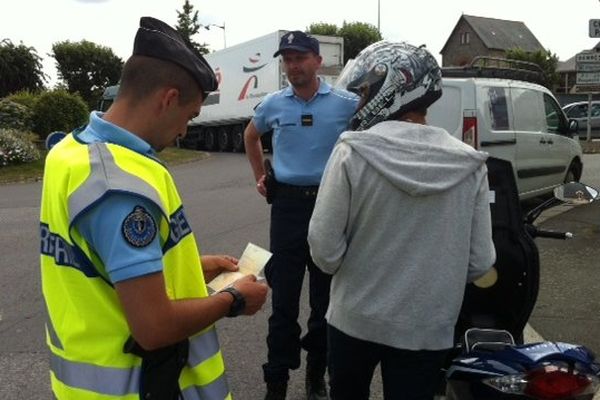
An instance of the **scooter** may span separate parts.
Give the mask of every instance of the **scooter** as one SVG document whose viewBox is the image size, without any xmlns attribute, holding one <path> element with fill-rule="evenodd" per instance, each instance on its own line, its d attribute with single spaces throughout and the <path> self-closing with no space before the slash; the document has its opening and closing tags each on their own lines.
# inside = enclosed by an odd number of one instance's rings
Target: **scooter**
<svg viewBox="0 0 600 400">
<path fill-rule="evenodd" d="M 591 400 L 600 385 L 600 365 L 590 351 L 583 346 L 556 342 L 546 342 L 523 344 L 523 331 L 537 299 L 539 280 L 539 262 L 538 251 L 533 238 L 538 237 L 565 239 L 572 237 L 571 233 L 540 230 L 533 223 L 544 210 L 565 203 L 574 205 L 587 204 L 599 198 L 598 190 L 574 181 L 558 187 L 554 190 L 554 196 L 524 215 L 521 210 L 511 163 L 490 157 L 488 164 L 493 236 L 497 254 L 497 261 L 488 274 L 467 286 L 461 311 L 455 331 L 456 346 L 446 370 L 445 392 L 447 400 L 494 400 L 498 399 Z"/>
</svg>

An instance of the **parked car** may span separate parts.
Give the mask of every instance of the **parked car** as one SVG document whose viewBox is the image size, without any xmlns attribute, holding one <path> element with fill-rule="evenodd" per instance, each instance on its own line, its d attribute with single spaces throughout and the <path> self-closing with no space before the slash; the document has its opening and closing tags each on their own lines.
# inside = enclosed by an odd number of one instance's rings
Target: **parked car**
<svg viewBox="0 0 600 400">
<path fill-rule="evenodd" d="M 572 103 L 566 105 L 562 108 L 568 118 L 578 121 L 578 134 L 580 138 L 586 138 L 587 134 L 588 114 L 588 101 L 581 101 Z M 600 138 L 600 101 L 592 101 L 590 118 L 592 138 Z"/>
<path fill-rule="evenodd" d="M 492 156 L 511 161 L 521 200 L 549 193 L 558 185 L 570 181 L 578 181 L 582 173 L 583 165 L 582 150 L 578 139 L 572 139 L 576 129 L 576 122 L 569 122 L 552 93 L 546 87 L 524 80 L 529 76 L 516 73 L 512 76 L 508 68 L 478 68 L 471 67 L 443 68 L 443 96 L 428 109 L 427 121 L 430 125 L 443 127 L 453 135 L 476 148 L 487 152 Z"/>
</svg>

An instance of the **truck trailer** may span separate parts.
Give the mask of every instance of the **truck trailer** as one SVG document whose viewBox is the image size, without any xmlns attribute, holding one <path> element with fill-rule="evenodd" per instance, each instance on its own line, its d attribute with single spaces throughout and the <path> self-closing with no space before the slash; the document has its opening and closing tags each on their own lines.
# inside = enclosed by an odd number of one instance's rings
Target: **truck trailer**
<svg viewBox="0 0 600 400">
<path fill-rule="evenodd" d="M 204 56 L 215 72 L 219 84 L 218 90 L 209 94 L 203 105 L 199 116 L 190 121 L 186 137 L 180 141 L 180 146 L 186 148 L 211 151 L 227 151 L 244 152 L 243 132 L 254 113 L 255 108 L 267 94 L 284 88 L 289 85 L 279 57 L 272 57 L 278 48 L 281 37 L 288 31 L 280 30 L 206 55 Z M 336 80 L 344 65 L 343 38 L 334 36 L 312 35 L 320 42 L 320 52 L 323 60 L 321 68 L 318 72 L 319 76 L 327 82 L 332 83 Z M 106 89 L 106 94 L 100 102 L 104 105 L 109 104 L 116 93 L 115 86 Z M 262 136 L 264 149 L 270 150 L 271 146 L 269 133 Z"/>
</svg>

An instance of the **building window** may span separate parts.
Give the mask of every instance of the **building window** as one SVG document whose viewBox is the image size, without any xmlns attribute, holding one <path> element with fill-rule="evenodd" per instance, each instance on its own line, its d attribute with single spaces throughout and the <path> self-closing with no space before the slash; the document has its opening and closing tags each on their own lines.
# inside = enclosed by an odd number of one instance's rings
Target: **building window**
<svg viewBox="0 0 600 400">
<path fill-rule="evenodd" d="M 463 45 L 469 44 L 470 40 L 470 33 L 468 32 L 462 32 L 460 38 L 460 44 Z"/>
</svg>

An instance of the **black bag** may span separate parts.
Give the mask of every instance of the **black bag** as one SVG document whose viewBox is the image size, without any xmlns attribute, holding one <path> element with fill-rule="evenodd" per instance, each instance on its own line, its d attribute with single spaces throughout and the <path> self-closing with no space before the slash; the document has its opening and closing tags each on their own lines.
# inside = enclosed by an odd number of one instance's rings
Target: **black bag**
<svg viewBox="0 0 600 400">
<path fill-rule="evenodd" d="M 166 347 L 151 351 L 146 351 L 130 336 L 122 350 L 126 353 L 131 353 L 142 358 L 141 377 L 139 389 L 140 399 L 146 399 L 177 400 L 181 398 L 181 393 L 178 382 L 181 371 L 187 362 L 189 350 L 189 342 L 187 339 L 178 343 Z"/>
</svg>

